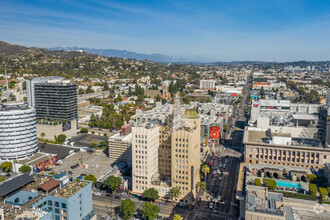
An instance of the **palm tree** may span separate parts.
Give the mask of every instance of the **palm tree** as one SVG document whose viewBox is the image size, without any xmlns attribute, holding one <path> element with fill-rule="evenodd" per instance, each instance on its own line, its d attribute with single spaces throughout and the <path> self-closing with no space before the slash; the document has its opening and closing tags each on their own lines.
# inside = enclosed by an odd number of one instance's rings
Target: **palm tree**
<svg viewBox="0 0 330 220">
<path fill-rule="evenodd" d="M 169 195 L 170 199 L 173 200 L 178 196 L 179 196 L 180 192 L 180 189 L 178 187 L 174 187 L 170 190 Z"/>
<path fill-rule="evenodd" d="M 197 191 L 201 191 L 206 189 L 206 182 L 197 182 L 196 185 L 196 189 Z"/>
<path fill-rule="evenodd" d="M 41 133 L 42 140 L 44 141 L 45 133 Z"/>
<path fill-rule="evenodd" d="M 204 181 L 205 180 L 206 182 L 206 176 L 210 171 L 210 167 L 206 164 L 205 163 L 202 167 L 202 172 L 204 173 L 205 177 Z"/>
</svg>

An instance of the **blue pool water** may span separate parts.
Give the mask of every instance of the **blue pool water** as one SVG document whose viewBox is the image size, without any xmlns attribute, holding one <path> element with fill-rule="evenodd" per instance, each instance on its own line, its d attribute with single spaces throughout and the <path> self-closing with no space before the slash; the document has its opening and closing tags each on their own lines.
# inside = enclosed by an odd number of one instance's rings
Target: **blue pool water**
<svg viewBox="0 0 330 220">
<path fill-rule="evenodd" d="M 276 180 L 277 186 L 286 187 L 291 188 L 302 189 L 301 185 L 298 183 L 287 182 L 281 181 Z"/>
</svg>

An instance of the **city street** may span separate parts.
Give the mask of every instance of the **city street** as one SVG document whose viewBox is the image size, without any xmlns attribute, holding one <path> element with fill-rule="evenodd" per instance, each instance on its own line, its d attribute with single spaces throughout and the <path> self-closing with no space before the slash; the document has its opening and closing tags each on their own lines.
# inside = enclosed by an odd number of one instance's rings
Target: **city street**
<svg viewBox="0 0 330 220">
<path fill-rule="evenodd" d="M 123 200 L 127 198 L 118 198 L 109 197 L 102 193 L 103 194 L 99 196 L 93 195 L 93 204 L 94 212 L 103 216 L 108 216 L 108 217 L 112 216 L 115 217 L 118 213 L 118 212 L 114 210 L 118 210 L 118 208 L 121 204 L 122 199 Z M 173 207 L 171 204 L 163 205 L 158 204 L 156 205 L 160 208 L 160 212 L 159 215 L 165 217 L 169 217 L 172 212 Z M 145 204 L 145 201 L 138 200 L 137 198 L 129 197 L 132 201 L 133 200 L 136 205 L 136 208 L 141 210 L 143 205 Z"/>
</svg>

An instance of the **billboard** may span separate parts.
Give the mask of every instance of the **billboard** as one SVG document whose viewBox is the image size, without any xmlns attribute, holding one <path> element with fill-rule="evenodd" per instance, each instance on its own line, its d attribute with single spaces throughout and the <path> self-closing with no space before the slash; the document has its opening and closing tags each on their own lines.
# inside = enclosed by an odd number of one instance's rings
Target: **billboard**
<svg viewBox="0 0 330 220">
<path fill-rule="evenodd" d="M 210 129 L 210 138 L 215 139 L 220 139 L 220 127 L 216 126 L 211 126 Z"/>
<path fill-rule="evenodd" d="M 53 167 L 57 162 L 57 155 L 55 155 L 50 158 L 43 161 L 39 163 L 34 165 L 33 167 L 33 171 L 34 173 L 38 173 L 46 169 L 49 169 Z"/>
</svg>

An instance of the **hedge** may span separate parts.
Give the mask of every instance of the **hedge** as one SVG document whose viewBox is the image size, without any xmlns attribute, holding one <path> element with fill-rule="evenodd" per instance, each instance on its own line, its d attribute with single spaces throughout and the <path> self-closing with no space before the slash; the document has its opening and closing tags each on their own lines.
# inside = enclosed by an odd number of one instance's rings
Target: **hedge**
<svg viewBox="0 0 330 220">
<path fill-rule="evenodd" d="M 257 178 L 255 180 L 254 179 L 255 185 L 260 186 L 261 186 L 261 180 L 258 178 Z"/>
<path fill-rule="evenodd" d="M 319 190 L 322 195 L 322 197 L 323 201 L 326 197 L 327 195 L 328 197 L 328 190 L 325 188 L 320 187 Z"/>
<path fill-rule="evenodd" d="M 290 192 L 284 191 L 282 192 L 284 197 L 295 198 L 299 199 L 308 200 L 316 201 L 317 199 L 317 197 L 312 195 L 297 193 Z"/>
<path fill-rule="evenodd" d="M 265 178 L 264 177 L 263 182 L 267 188 L 271 190 L 275 190 L 277 185 L 275 180 L 271 179 L 267 179 Z"/>
<path fill-rule="evenodd" d="M 307 174 L 307 178 L 308 182 L 313 183 L 317 177 L 317 175 L 313 174 Z"/>
<path fill-rule="evenodd" d="M 309 184 L 309 186 L 310 194 L 316 196 L 317 192 L 318 192 L 317 187 L 315 184 Z"/>
</svg>

